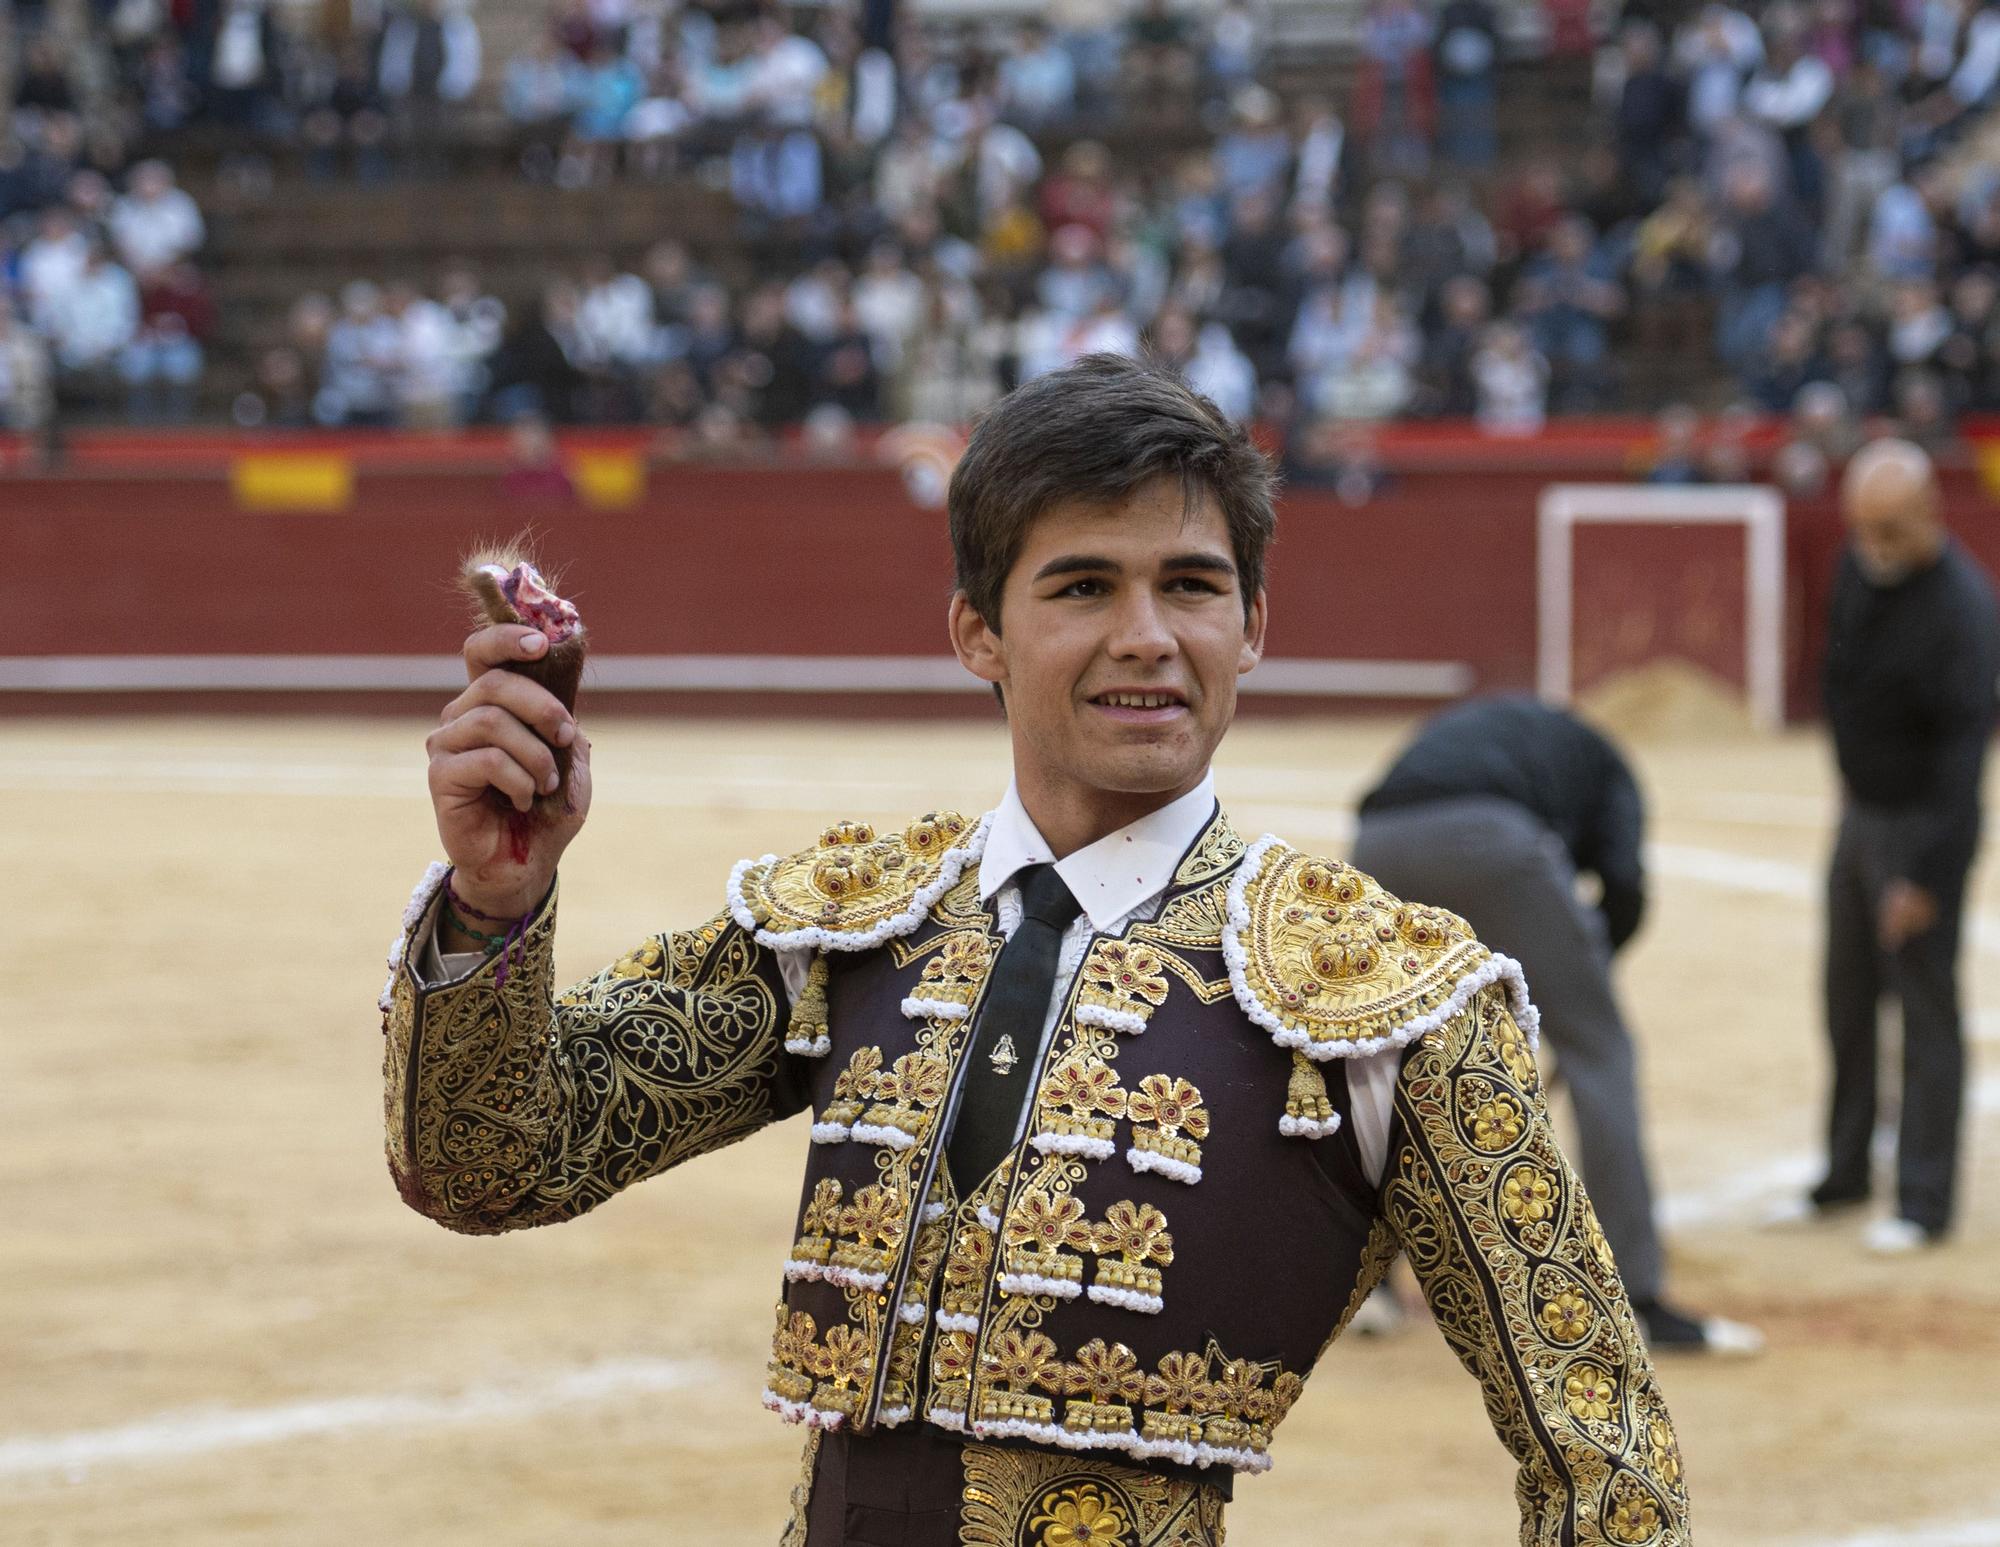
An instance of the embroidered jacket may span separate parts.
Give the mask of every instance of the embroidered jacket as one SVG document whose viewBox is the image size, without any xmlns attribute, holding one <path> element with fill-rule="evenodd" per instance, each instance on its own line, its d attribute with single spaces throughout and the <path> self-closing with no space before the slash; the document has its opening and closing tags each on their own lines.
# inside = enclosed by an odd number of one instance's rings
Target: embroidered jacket
<svg viewBox="0 0 2000 1547">
<path fill-rule="evenodd" d="M 1401 1251 L 1408 1254 L 1447 1341 L 1483 1386 L 1488 1414 L 1518 1463 L 1523 1542 L 1665 1544 L 1689 1540 L 1675 1435 L 1601 1229 L 1550 1131 L 1533 1055 L 1535 1019 L 1516 965 L 1485 950 L 1455 915 L 1398 901 L 1351 867 L 1294 852 L 1268 837 L 1246 849 L 1219 815 L 1183 858 L 1155 916 L 1092 939 L 1038 1070 L 1031 1118 L 1013 1154 L 960 1195 L 942 1157 L 970 1033 L 1001 936 L 975 885 L 986 826 L 941 812 L 887 837 L 844 823 L 803 854 L 739 864 L 724 913 L 699 929 L 653 937 L 595 978 L 552 997 L 553 898 L 527 930 L 520 952 L 443 986 L 420 983 L 407 959 L 432 927 L 434 876 L 411 902 L 385 994 L 388 1145 L 392 1173 L 410 1205 L 453 1229 L 485 1234 L 579 1215 L 627 1185 L 807 1108 L 812 1145 L 776 1323 L 764 1401 L 790 1420 L 865 1433 L 910 1422 L 1166 1467 L 1268 1468 L 1271 1438 L 1317 1359 Z M 1363 1177 L 1337 1060 L 1397 1048 L 1404 1053 L 1386 1170 L 1377 1187 Z M 814 951 L 807 983 L 786 1014 L 779 951 Z"/>
</svg>

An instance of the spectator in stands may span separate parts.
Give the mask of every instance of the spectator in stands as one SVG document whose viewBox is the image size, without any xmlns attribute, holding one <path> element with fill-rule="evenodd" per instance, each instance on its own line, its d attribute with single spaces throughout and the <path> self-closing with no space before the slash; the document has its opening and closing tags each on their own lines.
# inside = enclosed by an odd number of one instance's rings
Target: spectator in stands
<svg viewBox="0 0 2000 1547">
<path fill-rule="evenodd" d="M 1951 294 L 1949 331 L 1932 356 L 1955 413 L 1990 411 L 2000 404 L 2000 324 L 2000 278 L 1992 269 L 1981 268 L 1965 271 L 1954 281 Z"/>
<path fill-rule="evenodd" d="M 1419 411 L 1430 417 L 1473 418 L 1481 401 L 1474 367 L 1491 318 L 1491 298 L 1487 284 L 1473 275 L 1459 275 L 1445 282 L 1439 293 L 1440 322 L 1427 337 L 1420 365 L 1415 403 Z"/>
<path fill-rule="evenodd" d="M 119 355 L 118 371 L 127 388 L 127 418 L 133 422 L 185 422 L 193 416 L 196 393 L 204 362 L 204 344 L 213 326 L 213 306 L 200 273 L 192 263 L 183 260 L 139 276 L 139 321 L 132 340 Z"/>
<path fill-rule="evenodd" d="M 1782 314 L 1771 330 L 1766 346 L 1746 377 L 1751 398 L 1770 413 L 1784 413 L 1804 388 L 1814 379 L 1818 368 L 1815 329 L 1811 316 L 1796 306 Z"/>
<path fill-rule="evenodd" d="M 1768 173 L 1747 163 L 1731 173 L 1726 187 L 1724 212 L 1710 258 L 1721 287 L 1721 306 L 1718 321 L 1717 348 L 1724 361 L 1741 372 L 1753 362 L 1783 310 L 1789 285 L 1813 266 L 1816 256 L 1813 232 L 1793 206 L 1779 198 Z"/>
<path fill-rule="evenodd" d="M 1614 114 L 1616 141 L 1620 164 L 1635 193 L 1650 205 L 1659 204 L 1677 167 L 1679 143 L 1684 128 L 1686 104 L 1683 83 L 1668 70 L 1663 45 L 1657 27 L 1649 21 L 1628 22 L 1619 36 L 1623 77 Z"/>
<path fill-rule="evenodd" d="M 396 423 L 405 429 L 441 429 L 455 424 L 459 405 L 455 330 L 449 313 L 437 302 L 419 294 L 413 286 L 400 281 L 387 286 L 383 294 L 383 316 L 395 329 L 394 374 L 390 383 Z"/>
<path fill-rule="evenodd" d="M 575 321 L 575 355 L 579 365 L 635 375 L 657 363 L 661 353 L 659 331 L 654 316 L 654 293 L 641 277 L 620 269 L 607 254 L 597 253 L 585 259 L 578 288 Z"/>
<path fill-rule="evenodd" d="M 1645 481 L 1650 484 L 1664 486 L 1689 486 L 1706 482 L 1700 455 L 1699 441 L 1701 421 L 1696 409 L 1685 403 L 1672 403 L 1660 412 L 1655 421 L 1656 437 Z"/>
<path fill-rule="evenodd" d="M 1590 411 L 1601 406 L 1607 385 L 1610 325 L 1625 312 L 1625 297 L 1588 222 L 1578 215 L 1565 218 L 1552 233 L 1547 251 L 1525 264 L 1517 287 L 1516 312 L 1530 326 L 1536 347 L 1553 372 L 1553 385 L 1566 411 Z"/>
<path fill-rule="evenodd" d="M 476 87 L 481 71 L 481 41 L 467 0 L 401 0 L 385 19 L 378 45 L 378 84 L 395 130 L 413 166 L 432 172 L 443 167 L 439 155 L 445 108 L 465 101 Z"/>
<path fill-rule="evenodd" d="M 1089 112 L 1098 112 L 1107 101 L 1118 79 L 1124 47 L 1122 0 L 1052 0 L 1045 11 L 1059 45 L 1070 58 L 1075 72 L 1079 107 Z"/>
<path fill-rule="evenodd" d="M 1265 88 L 1252 85 L 1239 90 L 1232 104 L 1233 126 L 1218 139 L 1213 154 L 1218 197 L 1225 208 L 1249 193 L 1272 193 L 1279 189 L 1293 161 L 1293 145 L 1283 126 L 1277 97 Z M 1324 185 L 1320 191 L 1330 194 L 1330 187 Z M 1330 183 L 1332 169 L 1325 169 Z"/>
<path fill-rule="evenodd" d="M 1904 177 L 1885 189 L 1876 200 L 1869 225 L 1866 254 L 1875 277 L 1889 282 L 1933 275 L 1938 257 L 1939 216 L 1949 207 L 1944 170 L 1938 163 L 1928 163 L 1909 169 Z"/>
<path fill-rule="evenodd" d="M 643 96 L 645 82 L 634 63 L 607 43 L 596 44 L 588 57 L 577 67 L 573 79 L 573 110 L 569 127 L 569 140 L 557 167 L 556 182 L 563 188 L 580 188 L 604 181 L 614 170 L 619 147 L 624 139 L 627 118 Z"/>
<path fill-rule="evenodd" d="M 48 424 L 53 408 L 52 371 L 47 347 L 41 336 L 16 317 L 11 307 L 0 298 L 0 425 L 18 434 L 33 434 Z"/>
<path fill-rule="evenodd" d="M 1330 214 L 1341 192 L 1341 171 L 1346 139 L 1344 125 L 1327 98 L 1311 96 L 1300 99 L 1296 110 L 1289 207 L 1295 218 L 1310 213 Z"/>
<path fill-rule="evenodd" d="M 770 431 L 800 422 L 815 403 L 828 400 L 833 389 L 828 377 L 838 375 L 841 388 L 873 387 L 873 370 L 864 334 L 857 340 L 834 333 L 824 346 L 816 345 L 787 317 L 785 288 L 772 284 L 760 287 L 744 302 L 742 336 L 729 357 L 710 368 L 711 395 L 737 398 L 739 412 Z M 838 347 L 847 352 L 831 372 L 826 365 Z"/>
<path fill-rule="evenodd" d="M 1377 176 L 1401 177 L 1420 176 L 1428 169 L 1436 110 L 1435 87 L 1430 51 L 1435 32 L 1435 19 L 1413 0 L 1369 0 L 1361 34 L 1362 69 L 1353 117 L 1357 136 L 1367 145 L 1371 166 Z"/>
<path fill-rule="evenodd" d="M 58 204 L 42 211 L 35 236 L 21 249 L 18 259 L 18 281 L 29 321 L 45 333 L 50 332 L 55 311 L 67 303 L 68 294 L 79 282 L 88 264 L 92 241 L 81 229 L 73 211 Z"/>
<path fill-rule="evenodd" d="M 1175 11 L 1167 0 L 1141 0 L 1136 13 L 1126 25 L 1126 45 L 1121 76 L 1130 106 L 1140 112 L 1153 112 L 1184 97 L 1199 75 L 1191 29 L 1187 18 Z"/>
<path fill-rule="evenodd" d="M 1676 41 L 1675 56 L 1681 77 L 1687 82 L 1687 119 L 1693 130 L 1706 137 L 1721 124 L 1736 115 L 1744 83 L 1763 60 L 1764 44 L 1755 22 L 1741 10 L 1717 0 L 1711 0 L 1683 30 Z"/>
<path fill-rule="evenodd" d="M 933 309 L 925 282 L 907 266 L 900 245 L 884 238 L 871 246 L 863 272 L 853 285 L 854 310 L 872 343 L 874 357 L 882 372 L 892 375 L 899 369 L 904 352 Z"/>
<path fill-rule="evenodd" d="M 1436 84 L 1441 152 L 1450 166 L 1481 174 L 1493 164 L 1497 153 L 1496 112 L 1500 48 L 1499 15 L 1489 0 L 1446 0 L 1438 14 L 1432 66 Z"/>
<path fill-rule="evenodd" d="M 225 125 L 242 130 L 261 130 L 267 126 L 267 113 L 278 85 L 279 39 L 271 12 L 263 0 L 221 0 L 220 15 L 208 57 L 207 104 L 214 116 Z"/>
<path fill-rule="evenodd" d="M 1201 60 L 1202 71 L 1212 103 L 1227 103 L 1243 88 L 1255 82 L 1262 69 L 1267 48 L 1264 15 L 1245 0 L 1223 0 L 1207 21 Z"/>
<path fill-rule="evenodd" d="M 1549 375 L 1548 364 L 1534 349 L 1526 331 L 1516 323 L 1500 322 L 1489 326 L 1471 367 L 1478 394 L 1477 423 L 1487 434 L 1515 436 L 1536 434 L 1545 424 Z"/>
<path fill-rule="evenodd" d="M 453 264 L 444 271 L 440 281 L 438 301 L 445 314 L 448 391 L 453 404 L 452 422 L 464 423 L 474 419 L 489 382 L 488 362 L 504 338 L 508 311 L 498 298 L 486 292 L 476 272 L 464 264 Z"/>
<path fill-rule="evenodd" d="M 1045 23 L 1031 19 L 1016 33 L 1015 42 L 999 66 L 999 84 L 1002 115 L 1022 128 L 1038 129 L 1070 119 L 1077 107 L 1077 80 L 1075 61 Z"/>
<path fill-rule="evenodd" d="M 1325 380 L 1321 411 L 1339 419 L 1369 421 L 1394 417 L 1409 403 L 1414 387 L 1413 369 L 1420 350 L 1420 341 L 1392 289 L 1379 288 L 1374 291 L 1367 321 L 1349 350 Z"/>
<path fill-rule="evenodd" d="M 130 273 L 110 258 L 100 245 L 92 241 L 87 247 L 84 265 L 72 283 L 55 293 L 48 306 L 45 325 L 57 368 L 59 388 L 93 396 L 103 391 L 125 351 L 139 334 L 139 293 Z"/>
<path fill-rule="evenodd" d="M 205 240 L 205 223 L 192 197 L 176 186 L 172 169 L 157 159 L 140 162 L 130 173 L 127 192 L 112 204 L 106 224 L 119 256 L 141 282 L 194 254 Z"/>
<path fill-rule="evenodd" d="M 935 281 L 925 288 L 923 318 L 902 352 L 892 399 L 896 416 L 904 421 L 966 425 L 999 398 L 1001 387 L 999 370 L 1000 340 L 993 326 L 981 316 L 977 296 L 968 290 L 956 299 L 951 288 Z"/>
<path fill-rule="evenodd" d="M 553 35 L 538 35 L 527 52 L 517 54 L 508 60 L 503 73 L 501 104 L 509 120 L 521 129 L 537 132 L 565 124 L 577 93 L 576 77 L 582 62 L 563 48 Z"/>
<path fill-rule="evenodd" d="M 307 173 L 318 180 L 330 180 L 338 174 L 343 148 L 350 153 L 353 176 L 363 183 L 379 182 L 388 176 L 389 165 L 386 150 L 391 128 L 367 43 L 359 37 L 346 39 L 339 48 L 332 73 L 314 88 L 300 121 L 300 133 L 308 148 Z"/>
<path fill-rule="evenodd" d="M 400 369 L 400 330 L 383 309 L 380 291 L 371 282 L 356 280 L 342 288 L 339 315 L 327 331 L 318 392 L 314 401 L 314 416 L 320 424 L 332 427 L 350 426 L 383 427 L 393 422 L 395 406 L 394 384 Z"/>
<path fill-rule="evenodd" d="M 832 405 L 845 413 L 851 421 L 873 423 L 882 417 L 882 382 L 871 340 L 849 296 L 842 304 L 834 333 L 819 352 L 816 363 L 813 399 L 816 406 Z M 801 416 L 791 415 L 783 422 L 792 422 Z"/>
<path fill-rule="evenodd" d="M 1042 182 L 1038 211 L 1045 228 L 1055 233 L 1067 228 L 1082 228 L 1100 244 L 1109 237 L 1116 214 L 1117 197 L 1113 182 L 1111 156 L 1104 146 L 1094 141 L 1084 140 L 1073 143 L 1064 153 L 1055 171 Z M 1035 174 L 1023 165 L 1019 170 L 1031 178 Z"/>
<path fill-rule="evenodd" d="M 1093 313 L 1105 297 L 1115 297 L 1115 281 L 1101 260 L 1096 233 L 1081 225 L 1065 225 L 1053 233 L 1049 262 L 1036 284 L 1037 300 L 1050 312 L 1071 320 Z"/>
<path fill-rule="evenodd" d="M 1740 103 L 1746 116 L 1783 138 L 1790 165 L 1792 186 L 1798 193 L 1817 183 L 1818 171 L 1807 132 L 1827 108 L 1835 88 L 1835 74 L 1824 59 L 1806 49 L 1805 14 L 1788 1 L 1770 7 L 1765 27 L 1766 55 L 1745 85 Z"/>
</svg>

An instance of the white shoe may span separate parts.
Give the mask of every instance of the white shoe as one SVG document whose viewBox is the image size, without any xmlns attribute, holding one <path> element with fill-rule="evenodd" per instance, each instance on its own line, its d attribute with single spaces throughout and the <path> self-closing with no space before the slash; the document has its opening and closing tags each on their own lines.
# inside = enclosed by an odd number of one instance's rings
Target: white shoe
<svg viewBox="0 0 2000 1547">
<path fill-rule="evenodd" d="M 1704 1317 L 1701 1322 L 1706 1352 L 1712 1356 L 1726 1358 L 1750 1357 L 1761 1353 L 1767 1344 L 1764 1334 L 1756 1327 L 1722 1317 Z"/>
<path fill-rule="evenodd" d="M 1925 1229 L 1913 1221 L 1900 1217 L 1885 1217 L 1871 1221 L 1863 1234 L 1863 1244 L 1870 1253 L 1882 1256 L 1903 1256 L 1912 1254 L 1932 1244 L 1934 1239 Z"/>
<path fill-rule="evenodd" d="M 1404 1331 L 1407 1315 L 1387 1283 L 1377 1287 L 1357 1310 L 1347 1329 L 1357 1335 L 1367 1337 L 1389 1337 Z"/>
</svg>

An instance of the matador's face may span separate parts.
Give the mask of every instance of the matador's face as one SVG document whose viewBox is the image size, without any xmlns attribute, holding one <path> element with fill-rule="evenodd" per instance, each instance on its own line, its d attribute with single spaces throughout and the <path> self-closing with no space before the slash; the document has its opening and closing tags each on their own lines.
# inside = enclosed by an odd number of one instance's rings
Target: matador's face
<svg viewBox="0 0 2000 1547">
<path fill-rule="evenodd" d="M 1179 480 L 1161 478 L 1112 504 L 1062 504 L 1035 519 L 1003 586 L 998 633 L 973 616 L 954 624 L 962 656 L 976 673 L 1001 684 L 1014 741 L 1016 773 L 1024 788 L 1065 790 L 1087 802 L 1095 795 L 1174 797 L 1198 784 L 1234 714 L 1237 678 L 1257 664 L 1263 645 L 1266 602 L 1261 591 L 1245 607 L 1225 517 L 1211 497 L 1188 508 Z"/>
</svg>

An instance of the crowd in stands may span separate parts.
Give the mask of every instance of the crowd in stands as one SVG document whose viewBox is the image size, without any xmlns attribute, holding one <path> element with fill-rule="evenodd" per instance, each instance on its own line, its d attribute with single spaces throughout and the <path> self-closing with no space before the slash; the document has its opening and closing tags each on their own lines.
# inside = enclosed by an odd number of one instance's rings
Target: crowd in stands
<svg viewBox="0 0 2000 1547">
<path fill-rule="evenodd" d="M 166 0 L 124 0 L 114 74 L 147 133 L 210 117 L 286 138 L 314 176 L 417 176 L 486 84 L 520 174 L 562 190 L 677 178 L 729 192 L 734 230 L 662 233 L 650 252 L 602 255 L 526 294 L 493 295 L 461 264 L 422 287 L 357 278 L 336 294 L 303 297 L 236 404 L 244 422 L 431 425 L 534 413 L 560 421 L 650 420 L 723 445 L 802 423 L 831 438 L 860 423 L 965 420 L 1013 384 L 1092 350 L 1148 351 L 1179 366 L 1231 414 L 1305 428 L 1419 416 L 1469 418 L 1494 434 L 1532 434 L 1550 415 L 1644 406 L 1664 395 L 1630 361 L 1709 362 L 1702 407 L 1898 419 L 1920 439 L 1947 439 L 1962 413 L 2000 408 L 2000 156 L 1977 150 L 1982 115 L 2000 99 L 2000 0 L 1627 0 L 1605 36 L 1591 36 L 1588 7 L 1542 0 L 1539 50 L 1587 57 L 1595 100 L 1574 144 L 1502 151 L 1503 90 L 1534 88 L 1521 33 L 1487 0 L 1367 0 L 1358 8 L 1358 67 L 1339 93 L 1275 95 L 1267 10 L 1255 0 L 1063 0 L 994 29 L 941 31 L 881 0 L 798 9 L 725 0 L 555 0 L 533 46 L 488 64 L 469 4 L 386 0 L 374 22 L 335 40 L 287 35 L 261 0 L 221 0 L 200 37 L 176 29 Z M 0 343 L 0 370 L 45 340 L 52 374 L 111 369 L 184 390 L 207 321 L 192 268 L 201 220 L 159 167 L 89 171 L 89 137 L 63 102 L 62 69 L 29 40 L 0 178 L 8 219 L 37 223 L 9 258 L 15 316 Z M 165 197 L 184 210 L 178 242 L 121 238 L 114 210 Z M 99 305 L 50 309 L 25 283 L 33 268 L 72 276 Z"/>
</svg>

